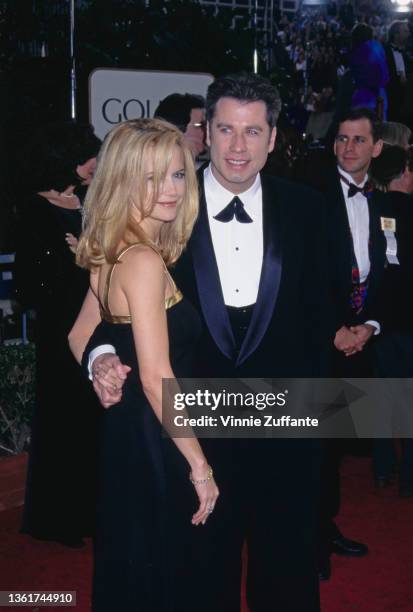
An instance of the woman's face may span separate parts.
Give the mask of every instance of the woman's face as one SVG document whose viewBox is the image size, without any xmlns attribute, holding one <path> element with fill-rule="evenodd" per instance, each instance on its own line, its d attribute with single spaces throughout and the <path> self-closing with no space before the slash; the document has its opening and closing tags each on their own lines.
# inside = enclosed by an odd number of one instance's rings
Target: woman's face
<svg viewBox="0 0 413 612">
<path fill-rule="evenodd" d="M 172 222 L 176 217 L 178 210 L 186 191 L 185 166 L 183 154 L 181 148 L 176 146 L 164 179 L 160 186 L 159 192 L 155 201 L 153 201 L 154 196 L 153 183 L 152 179 L 153 175 L 153 159 L 149 158 L 146 169 L 147 191 L 147 200 L 153 207 L 152 211 L 148 218 L 158 222 Z"/>
<path fill-rule="evenodd" d="M 76 172 L 82 181 L 81 184 L 85 186 L 89 186 L 93 178 L 94 173 L 96 169 L 97 161 L 95 157 L 88 159 L 84 164 L 76 166 Z"/>
</svg>

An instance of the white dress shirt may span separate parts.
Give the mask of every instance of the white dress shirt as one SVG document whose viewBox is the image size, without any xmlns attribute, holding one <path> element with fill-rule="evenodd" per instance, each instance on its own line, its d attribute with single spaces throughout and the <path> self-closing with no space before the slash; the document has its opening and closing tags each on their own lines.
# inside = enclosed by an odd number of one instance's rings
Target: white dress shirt
<svg viewBox="0 0 413 612">
<path fill-rule="evenodd" d="M 244 209 L 253 221 L 252 223 L 241 223 L 234 217 L 231 221 L 224 223 L 213 218 L 226 207 L 234 197 L 233 193 L 224 188 L 215 178 L 209 165 L 204 172 L 204 187 L 209 225 L 225 304 L 229 306 L 240 307 L 254 304 L 257 298 L 263 258 L 262 196 L 261 180 L 258 174 L 254 183 L 248 190 L 237 195 L 244 205 Z"/>
<path fill-rule="evenodd" d="M 399 77 L 401 76 L 405 77 L 406 75 L 406 71 L 404 59 L 403 54 L 399 50 L 392 47 L 392 51 L 395 64 L 396 71 Z"/>
<path fill-rule="evenodd" d="M 356 193 L 353 197 L 349 198 L 347 194 L 349 187 L 342 179 L 340 182 L 345 201 L 348 219 L 353 240 L 354 251 L 360 275 L 360 282 L 364 282 L 367 278 L 370 271 L 369 240 L 369 212 L 367 198 L 360 192 Z M 355 184 L 350 174 L 338 167 L 339 174 L 341 175 L 351 183 Z M 367 181 L 367 175 L 357 187 L 363 187 Z"/>
<path fill-rule="evenodd" d="M 359 192 L 349 199 L 348 194 L 349 186 L 342 180 L 339 181 L 343 192 L 353 243 L 354 251 L 359 271 L 360 278 L 360 282 L 365 282 L 369 274 L 370 270 L 369 239 L 370 233 L 370 221 L 368 203 L 366 196 Z M 338 166 L 338 172 L 350 183 L 355 184 L 352 176 Z M 380 333 L 381 325 L 376 321 L 369 320 L 365 322 L 375 327 L 375 335 Z M 360 187 L 364 187 L 368 177 L 366 175 L 362 182 L 356 186 Z"/>
</svg>

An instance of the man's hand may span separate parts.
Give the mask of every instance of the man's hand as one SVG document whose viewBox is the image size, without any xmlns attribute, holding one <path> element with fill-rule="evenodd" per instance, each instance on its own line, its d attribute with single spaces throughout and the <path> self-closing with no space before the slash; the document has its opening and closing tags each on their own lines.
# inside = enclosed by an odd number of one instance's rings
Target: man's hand
<svg viewBox="0 0 413 612">
<path fill-rule="evenodd" d="M 122 388 L 127 376 L 131 369 L 130 367 L 121 363 L 118 356 L 111 353 L 106 353 L 97 357 L 93 362 L 92 368 L 93 386 L 96 393 L 103 407 L 108 408 L 119 402 L 122 396 Z"/>
<path fill-rule="evenodd" d="M 353 355 L 362 349 L 358 347 L 359 343 L 359 339 L 355 333 L 350 329 L 343 325 L 337 332 L 334 340 L 334 344 L 337 350 L 344 352 L 347 357 Z"/>
<path fill-rule="evenodd" d="M 375 330 L 375 327 L 369 324 L 363 324 L 359 325 L 350 327 L 350 331 L 357 337 L 357 351 L 361 351 L 373 335 Z"/>
</svg>

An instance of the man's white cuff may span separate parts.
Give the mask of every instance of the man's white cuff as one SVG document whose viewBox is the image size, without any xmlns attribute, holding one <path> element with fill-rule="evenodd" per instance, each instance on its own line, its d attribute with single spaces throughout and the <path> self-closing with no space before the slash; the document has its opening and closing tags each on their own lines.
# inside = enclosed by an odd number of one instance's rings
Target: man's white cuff
<svg viewBox="0 0 413 612">
<path fill-rule="evenodd" d="M 369 320 L 364 323 L 367 324 L 368 324 L 375 328 L 374 334 L 375 336 L 381 333 L 381 328 L 380 324 L 376 321 L 372 320 Z"/>
<path fill-rule="evenodd" d="M 116 350 L 115 347 L 109 344 L 103 344 L 105 345 L 100 345 L 94 349 L 89 353 L 88 365 L 88 369 L 89 379 L 91 380 L 93 379 L 92 372 L 92 366 L 95 359 L 99 356 L 106 353 L 116 354 Z"/>
</svg>

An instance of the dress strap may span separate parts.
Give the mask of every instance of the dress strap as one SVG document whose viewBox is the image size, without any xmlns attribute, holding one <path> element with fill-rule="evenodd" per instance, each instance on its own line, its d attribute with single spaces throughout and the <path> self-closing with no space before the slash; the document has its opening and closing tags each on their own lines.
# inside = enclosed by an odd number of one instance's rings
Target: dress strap
<svg viewBox="0 0 413 612">
<path fill-rule="evenodd" d="M 110 310 L 109 301 L 109 294 L 112 277 L 115 266 L 120 262 L 122 256 L 128 251 L 136 246 L 144 244 L 141 242 L 136 242 L 126 247 L 119 252 L 116 257 L 116 260 L 109 269 L 106 277 L 101 310 L 101 317 L 105 320 L 114 323 L 131 323 L 131 319 L 130 315 L 113 315 Z M 173 295 L 165 299 L 165 309 L 169 309 L 183 299 L 183 295 L 177 287 L 172 277 L 169 272 L 165 263 L 160 253 L 153 245 L 145 244 L 158 254 L 163 264 L 165 274 L 173 290 Z"/>
</svg>

